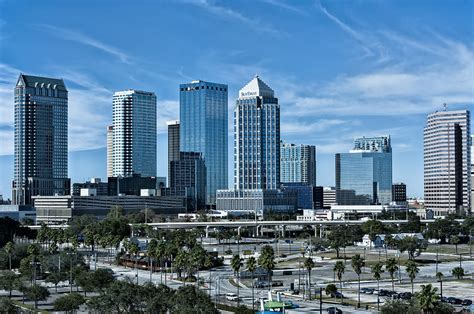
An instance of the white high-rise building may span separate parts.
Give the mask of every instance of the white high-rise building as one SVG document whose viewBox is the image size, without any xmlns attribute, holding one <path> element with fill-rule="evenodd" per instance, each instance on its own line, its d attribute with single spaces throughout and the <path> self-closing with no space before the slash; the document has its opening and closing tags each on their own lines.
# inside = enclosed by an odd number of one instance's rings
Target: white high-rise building
<svg viewBox="0 0 474 314">
<path fill-rule="evenodd" d="M 111 125 L 107 126 L 107 173 L 107 177 L 112 177 L 113 175 L 113 127 L 114 126 Z"/>
<path fill-rule="evenodd" d="M 467 110 L 461 110 L 449 111 L 445 109 L 444 111 L 438 111 L 428 115 L 426 125 L 424 129 L 424 191 L 425 205 L 427 209 L 433 210 L 435 216 L 444 216 L 449 213 L 455 212 L 462 213 L 466 213 L 470 211 L 471 201 L 471 158 L 470 149 L 471 145 L 470 126 L 470 112 Z"/>
<path fill-rule="evenodd" d="M 127 177 L 136 174 L 143 176 L 156 176 L 157 166 L 157 127 L 156 104 L 156 98 L 155 93 L 135 90 L 117 91 L 113 97 L 113 168 L 112 173 L 114 177 L 122 176 Z"/>
<path fill-rule="evenodd" d="M 256 76 L 240 90 L 239 97 L 236 102 L 234 113 L 234 186 L 235 190 L 275 189 L 279 188 L 280 182 L 280 108 L 278 103 L 278 99 L 274 97 L 274 91 L 257 76 Z"/>
</svg>

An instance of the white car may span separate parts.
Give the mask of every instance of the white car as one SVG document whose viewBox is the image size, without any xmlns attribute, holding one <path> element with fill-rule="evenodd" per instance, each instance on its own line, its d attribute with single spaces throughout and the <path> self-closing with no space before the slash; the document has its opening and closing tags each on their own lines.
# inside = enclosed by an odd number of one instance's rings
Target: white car
<svg viewBox="0 0 474 314">
<path fill-rule="evenodd" d="M 236 294 L 232 293 L 227 293 L 226 295 L 226 299 L 230 301 L 238 301 L 239 299 L 239 298 Z"/>
</svg>

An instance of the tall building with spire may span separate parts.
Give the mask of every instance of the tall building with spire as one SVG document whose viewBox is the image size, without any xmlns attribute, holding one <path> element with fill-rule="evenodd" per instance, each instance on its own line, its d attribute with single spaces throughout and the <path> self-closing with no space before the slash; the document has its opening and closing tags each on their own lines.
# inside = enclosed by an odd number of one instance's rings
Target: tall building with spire
<svg viewBox="0 0 474 314">
<path fill-rule="evenodd" d="M 424 196 L 426 209 L 432 210 L 435 216 L 444 216 L 449 213 L 454 213 L 465 214 L 470 212 L 471 206 L 471 156 L 470 151 L 471 143 L 470 120 L 470 114 L 469 110 L 446 110 L 446 106 L 443 111 L 437 111 L 428 115 L 424 132 Z"/>
<path fill-rule="evenodd" d="M 129 89 L 131 90 L 115 92 L 113 98 L 113 177 L 129 177 L 135 175 L 140 175 L 146 177 L 152 177 L 156 176 L 157 168 L 157 126 L 156 95 L 150 92 Z"/>
<path fill-rule="evenodd" d="M 256 76 L 240 90 L 234 111 L 234 190 L 278 189 L 280 185 L 280 108 L 278 103 L 278 99 L 274 96 L 274 91 L 258 76 Z"/>
<path fill-rule="evenodd" d="M 12 202 L 16 205 L 32 205 L 32 197 L 38 195 L 50 196 L 55 195 L 65 195 L 70 194 L 70 181 L 68 177 L 68 92 L 62 79 L 40 77 L 20 74 L 14 92 L 15 111 L 14 130 L 14 177 L 12 187 Z"/>
<path fill-rule="evenodd" d="M 179 130 L 180 152 L 190 152 L 201 153 L 205 163 L 206 173 L 206 203 L 210 205 L 215 205 L 216 190 L 221 189 L 226 189 L 228 185 L 228 92 L 227 85 L 197 80 L 190 83 L 180 85 L 180 120 Z"/>
</svg>

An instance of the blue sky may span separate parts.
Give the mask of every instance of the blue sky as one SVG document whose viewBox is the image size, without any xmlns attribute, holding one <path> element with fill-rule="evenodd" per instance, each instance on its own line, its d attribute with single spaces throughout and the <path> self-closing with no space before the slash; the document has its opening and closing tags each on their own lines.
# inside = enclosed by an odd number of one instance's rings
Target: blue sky
<svg viewBox="0 0 474 314">
<path fill-rule="evenodd" d="M 426 113 L 440 109 L 445 101 L 450 108 L 473 108 L 474 90 L 474 5 L 472 1 L 414 1 L 410 0 L 384 1 L 292 1 L 288 0 L 232 1 L 192 0 L 186 1 L 48 1 L 15 1 L 1 0 L 0 5 L 0 156 L 0 194 L 10 195 L 10 183 L 13 173 L 13 88 L 19 73 L 63 77 L 69 90 L 69 121 L 70 175 L 75 182 L 93 176 L 105 177 L 105 126 L 111 122 L 112 95 L 114 91 L 131 88 L 154 91 L 158 98 L 158 175 L 166 175 L 166 121 L 178 118 L 178 84 L 199 79 L 229 84 L 229 114 L 240 89 L 257 73 L 274 89 L 281 105 L 282 139 L 291 142 L 317 145 L 318 154 L 318 185 L 334 185 L 334 153 L 345 152 L 351 148 L 353 137 L 391 134 L 394 153 L 394 181 L 405 181 L 410 196 L 423 196 L 423 129 Z"/>
</svg>

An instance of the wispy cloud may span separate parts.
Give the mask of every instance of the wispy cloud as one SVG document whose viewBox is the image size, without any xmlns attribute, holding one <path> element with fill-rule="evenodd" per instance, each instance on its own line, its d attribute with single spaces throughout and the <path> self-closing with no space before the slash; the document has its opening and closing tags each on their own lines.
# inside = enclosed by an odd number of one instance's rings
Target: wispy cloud
<svg viewBox="0 0 474 314">
<path fill-rule="evenodd" d="M 242 13 L 228 7 L 216 4 L 213 0 L 183 0 L 183 2 L 192 4 L 197 6 L 216 16 L 224 18 L 231 18 L 235 20 L 239 21 L 244 24 L 251 28 L 255 31 L 269 34 L 275 36 L 279 36 L 284 35 L 284 31 L 280 31 L 269 25 L 263 24 L 258 18 L 252 17 L 247 16 Z"/>
<path fill-rule="evenodd" d="M 131 64 L 131 57 L 124 52 L 117 48 L 112 46 L 79 32 L 60 27 L 50 25 L 42 24 L 38 26 L 45 31 L 49 33 L 62 39 L 72 41 L 88 46 L 95 48 L 101 51 L 109 54 L 115 57 L 120 61 L 127 64 Z"/>
<path fill-rule="evenodd" d="M 286 10 L 291 11 L 300 15 L 307 16 L 308 14 L 307 12 L 295 6 L 291 5 L 286 2 L 278 0 L 261 0 L 266 3 Z"/>
</svg>

